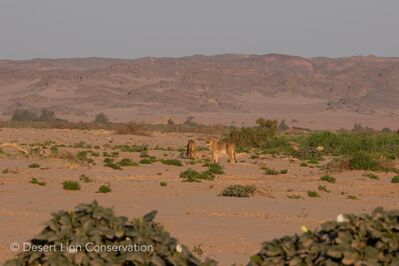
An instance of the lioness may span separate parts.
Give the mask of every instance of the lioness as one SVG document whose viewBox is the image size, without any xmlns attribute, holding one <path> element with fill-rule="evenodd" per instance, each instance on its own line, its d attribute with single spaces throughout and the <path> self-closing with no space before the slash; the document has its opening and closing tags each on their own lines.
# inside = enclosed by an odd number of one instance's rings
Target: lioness
<svg viewBox="0 0 399 266">
<path fill-rule="evenodd" d="M 235 154 L 236 147 L 235 149 L 235 144 L 232 143 L 220 142 L 212 138 L 206 139 L 206 143 L 209 147 L 212 157 L 212 162 L 217 163 L 218 161 L 217 155 L 220 154 L 226 154 L 229 160 L 229 162 L 234 163 L 232 162 L 237 163 L 237 162 Z"/>
<path fill-rule="evenodd" d="M 189 139 L 191 140 L 188 140 L 186 153 L 186 157 L 191 159 L 195 159 L 197 158 L 196 154 L 196 150 L 197 146 L 195 142 L 196 141 Z"/>
</svg>

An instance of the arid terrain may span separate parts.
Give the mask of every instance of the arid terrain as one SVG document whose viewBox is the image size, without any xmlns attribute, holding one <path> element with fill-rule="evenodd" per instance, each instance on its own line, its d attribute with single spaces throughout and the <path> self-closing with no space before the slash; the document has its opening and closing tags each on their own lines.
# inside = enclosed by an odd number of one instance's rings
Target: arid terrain
<svg viewBox="0 0 399 266">
<path fill-rule="evenodd" d="M 208 256 L 217 260 L 222 265 L 246 263 L 249 257 L 258 251 L 262 242 L 288 234 L 299 233 L 303 224 L 312 229 L 324 220 L 335 220 L 339 213 L 363 213 L 379 206 L 389 209 L 399 209 L 398 184 L 391 184 L 392 172 L 378 172 L 379 179 L 365 178 L 363 170 L 348 170 L 333 172 L 322 169 L 332 159 L 326 155 L 320 162 L 305 165 L 302 161 L 289 156 L 265 154 L 255 156 L 250 152 L 237 154 L 238 164 L 231 164 L 222 158 L 220 163 L 224 169 L 224 174 L 217 175 L 213 181 L 185 182 L 179 176 L 185 169 L 206 170 L 204 163 L 209 157 L 209 151 L 204 148 L 199 152 L 200 160 L 194 161 L 182 158 L 181 153 L 188 139 L 194 139 L 203 148 L 205 135 L 176 133 L 153 133 L 149 136 L 119 135 L 105 130 L 32 129 L 1 128 L 0 133 L 0 143 L 13 143 L 31 152 L 28 156 L 11 146 L 3 147 L 0 157 L 0 264 L 14 255 L 9 249 L 9 243 L 27 241 L 40 232 L 51 213 L 62 209 L 70 210 L 80 203 L 96 200 L 103 206 L 114 207 L 117 214 L 132 218 L 140 216 L 152 210 L 159 210 L 157 220 L 175 237 L 191 249 L 203 251 L 202 257 Z M 165 59 L 170 68 L 162 67 L 163 60 L 142 59 L 132 63 L 96 59 L 80 61 L 69 60 L 59 61 L 1 62 L 1 78 L 2 110 L 7 113 L 13 109 L 11 103 L 40 107 L 46 102 L 46 97 L 59 100 L 61 106 L 74 102 L 69 109 L 63 109 L 65 113 L 75 112 L 84 116 L 98 111 L 101 105 L 107 105 L 110 109 L 125 101 L 125 92 L 138 90 L 137 102 L 145 98 L 154 105 L 160 105 L 165 98 L 165 109 L 179 99 L 164 97 L 161 90 L 172 90 L 166 81 L 167 75 L 180 77 L 181 85 L 196 83 L 205 72 L 191 71 L 188 77 L 178 71 L 188 60 L 201 61 L 203 70 L 206 64 L 221 71 L 233 71 L 234 67 L 225 70 L 213 61 L 202 56 L 179 60 L 180 66 Z M 338 64 L 357 66 L 352 62 L 373 62 L 378 66 L 380 61 L 389 59 L 366 58 L 342 59 L 333 63 L 326 59 L 313 59 L 312 63 L 306 64 L 307 60 L 292 58 L 299 71 L 294 74 L 306 78 L 309 73 L 320 68 L 333 69 L 330 73 L 346 72 Z M 218 196 L 226 186 L 235 184 L 255 185 L 258 191 L 251 198 L 239 198 Z M 111 158 L 115 162 L 125 159 L 137 162 L 149 156 L 154 156 L 152 164 L 139 163 L 117 170 L 104 166 L 104 160 Z M 235 108 L 230 99 L 221 92 L 210 95 L 203 103 L 208 109 L 210 97 L 220 97 L 215 106 L 215 111 Z M 367 91 L 355 90 L 348 98 L 353 105 L 361 108 L 363 101 L 357 102 L 355 98 L 370 97 Z M 73 191 L 62 189 L 65 180 L 78 181 L 82 189 Z M 219 84 L 222 91 L 224 77 L 210 70 L 207 77 L 214 76 L 213 84 Z M 151 82 L 141 75 L 150 65 L 153 70 L 162 70 L 164 76 L 158 76 L 160 72 L 151 72 Z M 161 159 L 179 159 L 183 165 L 179 166 L 162 164 Z M 140 77 L 142 83 L 133 90 L 134 79 L 120 74 L 121 72 Z M 315 92 L 306 99 L 318 101 L 326 96 L 325 92 Z M 256 58 L 247 55 L 239 60 L 249 60 L 247 64 L 274 57 Z M 240 59 L 239 55 L 214 58 L 222 62 Z M 240 90 L 244 84 L 237 81 L 235 97 L 246 97 Z M 112 191 L 108 193 L 97 193 L 100 186 L 108 184 Z M 285 172 L 266 176 L 263 167 Z M 210 82 L 197 87 L 194 91 L 210 91 Z M 326 174 L 333 176 L 337 182 L 331 183 L 319 179 Z M 147 144 L 148 152 L 129 150 L 125 147 L 141 147 Z M 93 98 L 89 109 L 80 110 L 89 98 Z M 265 74 L 249 68 L 257 78 Z M 389 72 L 382 72 L 383 77 L 393 75 L 395 67 Z M 320 197 L 310 197 L 308 191 L 316 191 Z M 97 79 L 101 79 L 105 87 L 98 87 Z M 347 81 L 337 78 L 337 85 Z M 146 82 L 150 83 L 146 89 L 140 89 Z M 330 100 L 339 95 L 335 90 Z M 104 93 L 94 97 L 98 89 Z M 392 65 L 399 64 L 392 58 Z M 137 108 L 135 104 L 125 108 Z M 183 105 L 185 110 L 189 111 L 188 105 Z M 61 65 L 64 70 L 55 70 Z M 241 79 L 237 69 L 237 80 Z M 394 160 L 394 166 L 398 167 L 398 162 Z M 69 84 L 76 84 L 68 90 Z M 276 84 L 276 90 L 283 87 Z M 199 106 L 193 105 L 193 112 Z M 36 178 L 38 182 L 32 182 L 32 178 Z M 345 109 L 338 108 L 337 113 Z M 158 89 L 161 96 L 156 96 Z"/>
<path fill-rule="evenodd" d="M 327 129 L 350 128 L 356 123 L 361 123 L 370 127 L 380 129 L 384 127 L 399 128 L 399 58 L 385 58 L 370 56 L 363 56 L 340 58 L 305 58 L 278 54 L 260 55 L 227 54 L 211 56 L 194 56 L 179 58 L 157 58 L 149 57 L 131 60 L 95 58 L 77 59 L 37 59 L 25 61 L 0 60 L 0 120 L 7 120 L 16 109 L 40 110 L 44 108 L 56 112 L 57 116 L 72 121 L 91 121 L 96 113 L 103 112 L 113 121 L 144 121 L 154 123 L 164 123 L 170 118 L 179 123 L 193 115 L 196 122 L 208 124 L 218 123 L 239 125 L 252 123 L 261 116 L 277 119 L 284 119 L 292 126 L 298 126 L 313 129 Z"/>
</svg>

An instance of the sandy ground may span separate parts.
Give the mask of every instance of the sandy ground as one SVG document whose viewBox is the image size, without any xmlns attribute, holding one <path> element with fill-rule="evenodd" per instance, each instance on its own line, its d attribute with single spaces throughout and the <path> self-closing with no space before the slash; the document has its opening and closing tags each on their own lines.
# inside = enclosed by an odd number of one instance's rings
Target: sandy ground
<svg viewBox="0 0 399 266">
<path fill-rule="evenodd" d="M 151 137 L 114 135 L 110 132 L 102 131 L 16 129 L 1 129 L 0 134 L 0 143 L 13 141 L 25 148 L 29 144 L 52 141 L 57 144 L 71 145 L 83 141 L 93 146 L 99 145 L 99 149 L 60 147 L 59 150 L 76 154 L 82 150 L 90 150 L 101 153 L 99 157 L 95 158 L 96 165 L 89 167 L 58 158 L 27 158 L 18 154 L 11 150 L 6 151 L 13 155 L 0 155 L 0 264 L 14 255 L 9 249 L 9 244 L 14 241 L 25 242 L 40 232 L 51 213 L 63 209 L 70 210 L 79 203 L 87 203 L 96 200 L 103 206 L 114 207 L 117 214 L 131 218 L 140 216 L 152 210 L 159 210 L 157 221 L 163 224 L 171 234 L 189 247 L 200 246 L 204 254 L 219 261 L 221 265 L 242 264 L 246 263 L 249 257 L 258 251 L 262 242 L 288 234 L 299 233 L 302 225 L 312 228 L 325 220 L 334 219 L 341 213 L 358 213 L 369 211 L 378 206 L 390 209 L 399 208 L 399 185 L 389 183 L 393 173 L 378 173 L 380 180 L 371 180 L 362 176 L 363 171 L 340 172 L 332 174 L 337 180 L 336 185 L 320 181 L 320 177 L 325 173 L 317 167 L 301 167 L 299 161 L 283 157 L 274 158 L 266 155 L 256 159 L 250 159 L 250 154 L 238 154 L 239 164 L 228 164 L 224 158 L 221 162 L 225 169 L 225 174 L 219 176 L 213 181 L 206 181 L 199 183 L 182 182 L 179 173 L 190 167 L 199 170 L 207 169 L 200 164 L 188 165 L 188 160 L 182 159 L 184 166 L 168 166 L 157 162 L 151 165 L 142 165 L 135 167 L 126 167 L 122 170 L 115 170 L 103 166 L 103 151 L 112 152 L 106 145 L 133 144 L 146 144 L 150 146 L 149 154 L 161 158 L 179 159 L 180 154 L 177 149 L 183 147 L 189 138 L 197 139 L 198 145 L 204 145 L 201 136 L 189 134 L 155 134 Z M 259 192 L 253 198 L 229 198 L 217 196 L 225 187 L 232 184 L 255 184 Z M 81 183 L 82 189 L 78 191 L 67 191 L 62 189 L 62 182 L 69 179 L 78 180 L 81 174 L 89 175 L 94 181 L 90 183 Z M 263 174 L 262 165 L 279 170 L 288 168 L 288 173 L 272 176 Z M 306 191 L 317 191 L 318 185 L 326 185 L 331 193 L 319 192 L 321 198 L 309 198 Z M 120 152 L 118 159 L 128 158 L 139 162 L 139 153 Z M 112 192 L 105 194 L 95 193 L 102 184 L 110 184 Z M 46 186 L 33 185 L 29 182 L 34 177 L 46 182 Z M 287 195 L 301 195 L 302 199 L 289 199 Z M 164 148 L 171 147 L 173 150 L 153 150 L 156 146 Z M 31 163 L 38 163 L 41 168 L 28 168 Z M 200 156 L 208 157 L 208 151 L 203 151 Z M 160 186 L 161 181 L 167 181 L 167 187 Z M 8 174 L 2 171 L 8 168 Z"/>
</svg>

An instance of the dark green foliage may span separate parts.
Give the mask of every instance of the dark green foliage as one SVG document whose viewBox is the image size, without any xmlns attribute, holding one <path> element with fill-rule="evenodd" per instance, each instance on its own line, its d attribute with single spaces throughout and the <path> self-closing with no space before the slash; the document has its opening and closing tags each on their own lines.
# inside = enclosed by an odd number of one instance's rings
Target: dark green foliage
<svg viewBox="0 0 399 266">
<path fill-rule="evenodd" d="M 329 221 L 324 223 L 314 231 L 309 231 L 299 235 L 287 236 L 267 242 L 263 243 L 260 251 L 250 259 L 248 266 L 275 265 L 312 265 L 316 266 L 335 265 L 399 265 L 399 211 L 385 211 L 381 208 L 377 208 L 371 214 L 355 215 L 345 215 L 344 218 L 348 221 L 342 222 Z"/>
<path fill-rule="evenodd" d="M 99 153 L 91 151 L 92 150 L 86 150 L 82 151 L 79 151 L 77 155 L 77 159 L 85 163 L 90 164 L 94 164 L 94 159 L 91 157 L 98 157 L 99 155 Z"/>
<path fill-rule="evenodd" d="M 357 153 L 352 156 L 349 161 L 351 169 L 360 170 L 370 170 L 372 171 L 383 170 L 383 167 L 381 167 L 378 161 L 373 158 L 368 154 L 361 152 L 362 153 Z"/>
<path fill-rule="evenodd" d="M 100 186 L 97 192 L 100 193 L 108 193 L 112 191 L 112 190 L 109 185 L 104 185 Z"/>
<path fill-rule="evenodd" d="M 161 181 L 160 184 L 160 186 L 166 187 L 167 186 L 167 182 L 165 181 Z"/>
<path fill-rule="evenodd" d="M 225 188 L 219 195 L 219 196 L 234 197 L 248 197 L 253 196 L 256 190 L 256 187 L 253 185 L 241 185 L 237 184 L 239 185 L 231 185 Z"/>
<path fill-rule="evenodd" d="M 42 186 L 46 186 L 46 182 L 42 181 L 40 181 L 36 178 L 32 178 L 30 182 L 32 184 L 36 184 Z"/>
<path fill-rule="evenodd" d="M 208 162 L 203 165 L 208 167 L 207 173 L 208 171 L 209 173 L 217 175 L 224 174 L 223 168 L 220 164 L 216 163 L 212 163 Z"/>
<path fill-rule="evenodd" d="M 190 168 L 180 173 L 180 175 L 179 176 L 184 179 L 185 182 L 200 182 L 203 180 L 212 180 L 216 177 L 213 174 L 207 171 L 203 172 L 199 172 Z"/>
<path fill-rule="evenodd" d="M 77 181 L 69 180 L 68 180 L 63 182 L 63 189 L 68 190 L 80 190 L 80 185 Z"/>
<path fill-rule="evenodd" d="M 108 159 L 107 162 L 105 162 L 104 166 L 107 167 L 111 168 L 115 170 L 122 170 L 121 166 L 118 164 L 113 162 L 113 160 L 109 161 Z"/>
<path fill-rule="evenodd" d="M 399 183 L 399 175 L 395 176 L 391 179 L 391 183 Z"/>
<path fill-rule="evenodd" d="M 264 174 L 267 175 L 276 175 L 280 174 L 280 172 L 274 169 L 269 168 L 265 167 L 261 169 L 264 169 Z"/>
<path fill-rule="evenodd" d="M 246 149 L 256 147 L 260 147 L 267 142 L 268 139 L 272 137 L 276 134 L 277 126 L 277 120 L 266 120 L 261 118 L 257 120 L 258 126 L 252 127 L 233 128 L 227 136 L 226 140 L 236 144 L 238 149 Z"/>
<path fill-rule="evenodd" d="M 320 197 L 320 195 L 315 191 L 308 191 L 307 193 L 309 197 Z"/>
<path fill-rule="evenodd" d="M 141 164 L 152 164 L 152 160 L 148 159 L 149 158 L 146 158 L 142 159 L 138 162 Z"/>
<path fill-rule="evenodd" d="M 261 146 L 262 153 L 279 154 L 290 155 L 294 155 L 295 151 L 292 146 L 289 142 L 290 141 L 288 137 L 286 136 L 275 136 L 270 138 L 263 144 Z"/>
<path fill-rule="evenodd" d="M 202 261 L 191 253 L 186 246 L 180 245 L 176 239 L 170 236 L 163 226 L 153 221 L 156 214 L 156 210 L 141 217 L 130 221 L 124 216 L 115 216 L 112 209 L 99 206 L 96 201 L 90 204 L 81 204 L 73 211 L 63 211 L 53 214 L 53 218 L 48 221 L 42 232 L 30 241 L 33 245 L 51 246 L 55 245 L 57 252 L 42 252 L 26 251 L 19 254 L 5 264 L 6 266 L 29 265 L 126 265 L 162 265 L 213 266 L 217 263 L 210 260 Z M 84 247 L 88 243 L 94 243 L 99 246 L 118 247 L 126 248 L 126 250 L 119 248 L 119 252 L 90 252 Z M 84 246 L 81 250 L 75 253 L 70 253 L 61 250 L 61 243 L 64 247 L 69 244 Z M 135 247 L 144 248 L 144 252 L 128 250 Z"/>
<path fill-rule="evenodd" d="M 40 168 L 40 165 L 36 163 L 32 163 L 34 164 L 31 164 L 27 167 L 32 168 Z"/>
<path fill-rule="evenodd" d="M 323 181 L 331 183 L 335 183 L 336 181 L 337 180 L 333 177 L 329 175 L 325 175 L 321 177 L 320 180 Z"/>
<path fill-rule="evenodd" d="M 282 169 L 281 171 L 280 169 L 280 174 L 287 174 L 288 173 L 288 169 Z"/>
<path fill-rule="evenodd" d="M 182 162 L 180 160 L 176 159 L 164 159 L 160 161 L 162 162 L 162 164 L 168 165 L 179 166 L 183 166 Z"/>
<path fill-rule="evenodd" d="M 136 162 L 133 162 L 131 159 L 125 158 L 123 159 L 122 160 L 118 162 L 118 165 L 122 167 L 132 166 L 136 166 L 140 165 Z"/>
</svg>

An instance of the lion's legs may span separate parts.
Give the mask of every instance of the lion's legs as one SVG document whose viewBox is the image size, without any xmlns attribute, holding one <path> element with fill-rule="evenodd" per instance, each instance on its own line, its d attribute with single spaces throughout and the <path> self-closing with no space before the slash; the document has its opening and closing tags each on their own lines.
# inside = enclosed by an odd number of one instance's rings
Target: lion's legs
<svg viewBox="0 0 399 266">
<path fill-rule="evenodd" d="M 213 163 L 217 163 L 218 162 L 217 157 L 215 153 L 212 153 L 212 161 Z"/>
</svg>

